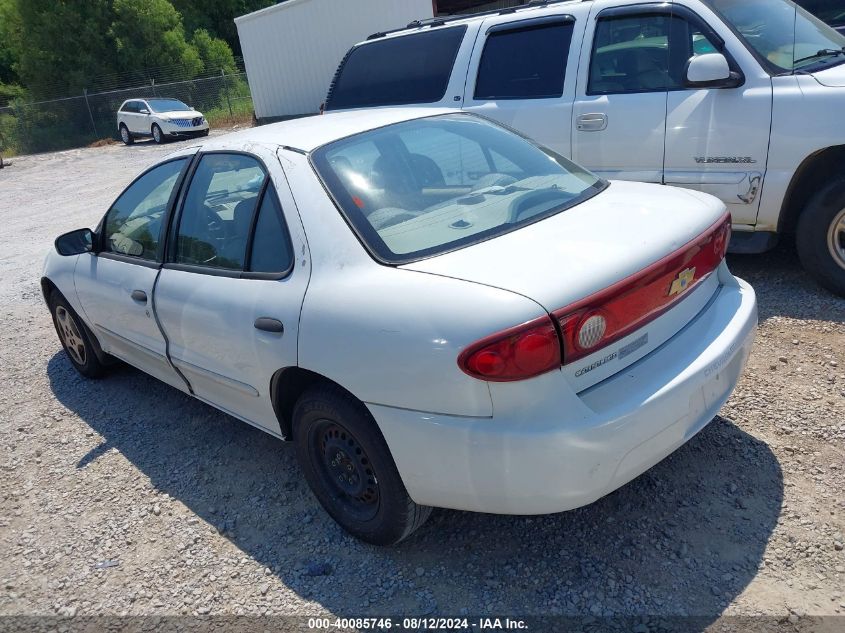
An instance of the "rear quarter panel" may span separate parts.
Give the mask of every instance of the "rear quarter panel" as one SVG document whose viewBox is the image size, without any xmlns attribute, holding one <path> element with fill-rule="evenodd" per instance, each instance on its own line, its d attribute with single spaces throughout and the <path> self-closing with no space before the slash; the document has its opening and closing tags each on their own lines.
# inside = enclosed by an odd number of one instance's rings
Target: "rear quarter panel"
<svg viewBox="0 0 845 633">
<path fill-rule="evenodd" d="M 547 314 L 539 304 L 518 294 L 484 285 L 378 264 L 366 251 L 333 204 L 304 156 L 281 150 L 280 159 L 297 202 L 312 260 L 312 274 L 302 309 L 299 338 L 299 366 L 332 379 L 364 402 L 451 415 L 486 417 L 493 415 L 488 384 L 464 374 L 457 365 L 458 354 L 469 344 L 488 335 Z"/>
</svg>

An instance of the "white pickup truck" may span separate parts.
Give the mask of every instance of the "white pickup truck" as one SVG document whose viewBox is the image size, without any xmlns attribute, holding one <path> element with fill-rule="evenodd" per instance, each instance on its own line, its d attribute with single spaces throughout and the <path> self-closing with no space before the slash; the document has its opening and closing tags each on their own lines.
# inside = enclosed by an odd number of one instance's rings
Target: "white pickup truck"
<svg viewBox="0 0 845 633">
<path fill-rule="evenodd" d="M 653 3 L 634 0 L 551 1 L 471 16 L 436 18 L 411 24 L 396 32 L 378 33 L 350 49 L 338 68 L 324 106 L 327 110 L 411 104 L 456 107 L 496 119 L 609 179 L 646 181 L 700 190 L 720 198 L 732 213 L 734 233 L 730 248 L 735 252 L 761 252 L 774 246 L 779 234 L 794 235 L 803 265 L 821 284 L 837 294 L 845 293 L 845 37 L 788 0 L 680 0 Z M 456 154 L 453 169 L 441 175 L 446 184 L 471 184 L 491 161 L 498 165 L 499 156 Z M 426 153 L 424 142 L 413 152 Z"/>
</svg>

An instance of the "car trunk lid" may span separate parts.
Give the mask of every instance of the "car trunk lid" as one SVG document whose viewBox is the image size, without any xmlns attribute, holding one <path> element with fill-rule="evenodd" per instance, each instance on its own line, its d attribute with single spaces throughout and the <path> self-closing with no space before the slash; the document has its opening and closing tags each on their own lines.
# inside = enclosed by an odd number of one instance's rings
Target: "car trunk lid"
<svg viewBox="0 0 845 633">
<path fill-rule="evenodd" d="M 719 286 L 715 275 L 711 274 L 723 255 L 723 247 L 717 261 L 705 253 L 725 215 L 724 204 L 705 194 L 638 183 L 614 182 L 605 192 L 573 208 L 507 234 L 447 254 L 405 265 L 408 269 L 466 280 L 515 292 L 536 301 L 560 323 L 564 340 L 564 372 L 576 391 L 583 390 L 629 365 L 658 347 L 685 326 L 704 307 Z M 577 329 L 600 304 L 611 329 L 605 342 L 594 349 L 578 347 Z"/>
</svg>

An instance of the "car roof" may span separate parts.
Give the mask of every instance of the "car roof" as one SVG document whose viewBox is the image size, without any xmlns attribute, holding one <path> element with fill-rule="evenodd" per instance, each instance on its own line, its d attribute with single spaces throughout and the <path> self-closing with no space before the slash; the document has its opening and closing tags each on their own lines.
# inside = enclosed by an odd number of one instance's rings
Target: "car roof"
<svg viewBox="0 0 845 633">
<path fill-rule="evenodd" d="M 281 122 L 259 126 L 217 137 L 202 146 L 203 151 L 231 149 L 236 146 L 253 143 L 282 146 L 308 153 L 323 145 L 352 135 L 404 121 L 447 113 L 460 113 L 460 111 L 444 108 L 422 107 L 389 107 L 368 109 L 346 110 L 288 120 Z"/>
</svg>

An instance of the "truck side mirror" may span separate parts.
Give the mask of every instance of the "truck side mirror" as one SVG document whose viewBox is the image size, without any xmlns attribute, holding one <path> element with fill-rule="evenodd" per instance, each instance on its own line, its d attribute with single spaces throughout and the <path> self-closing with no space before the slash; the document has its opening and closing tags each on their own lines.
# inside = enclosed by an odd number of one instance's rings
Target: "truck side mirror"
<svg viewBox="0 0 845 633">
<path fill-rule="evenodd" d="M 685 86 L 689 88 L 729 88 L 736 87 L 742 84 L 743 78 L 739 73 L 731 71 L 727 58 L 722 53 L 709 53 L 695 56 L 687 61 L 685 76 Z"/>
</svg>

